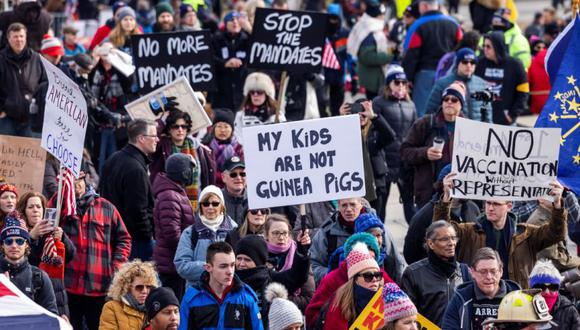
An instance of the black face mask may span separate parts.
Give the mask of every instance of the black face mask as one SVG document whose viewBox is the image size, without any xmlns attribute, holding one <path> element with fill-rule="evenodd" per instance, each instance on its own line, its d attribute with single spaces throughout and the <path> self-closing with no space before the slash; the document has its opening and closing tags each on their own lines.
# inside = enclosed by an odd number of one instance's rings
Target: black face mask
<svg viewBox="0 0 580 330">
<path fill-rule="evenodd" d="M 340 19 L 329 19 L 327 26 L 327 34 L 330 36 L 334 35 L 340 30 L 341 24 Z"/>
</svg>

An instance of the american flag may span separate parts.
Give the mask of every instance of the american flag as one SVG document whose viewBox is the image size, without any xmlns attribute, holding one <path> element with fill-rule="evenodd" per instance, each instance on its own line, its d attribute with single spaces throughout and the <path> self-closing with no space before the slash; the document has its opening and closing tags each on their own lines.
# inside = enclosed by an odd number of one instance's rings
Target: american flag
<svg viewBox="0 0 580 330">
<path fill-rule="evenodd" d="M 324 49 L 322 61 L 322 66 L 326 68 L 337 70 L 341 69 L 340 68 L 340 64 L 333 49 L 331 44 L 328 39 L 326 39 Z"/>
<path fill-rule="evenodd" d="M 74 189 L 74 177 L 72 173 L 69 169 L 64 169 L 63 175 L 64 179 L 62 189 L 62 193 L 63 199 L 61 217 L 66 216 L 71 216 L 76 214 L 76 201 Z"/>
</svg>

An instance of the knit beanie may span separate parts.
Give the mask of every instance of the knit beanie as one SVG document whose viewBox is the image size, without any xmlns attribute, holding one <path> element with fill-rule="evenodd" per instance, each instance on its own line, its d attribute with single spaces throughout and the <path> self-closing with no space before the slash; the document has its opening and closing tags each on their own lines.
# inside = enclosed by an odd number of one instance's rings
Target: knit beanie
<svg viewBox="0 0 580 330">
<path fill-rule="evenodd" d="M 327 14 L 339 17 L 339 19 L 342 15 L 342 10 L 340 6 L 341 5 L 336 3 L 332 3 L 327 6 Z"/>
<path fill-rule="evenodd" d="M 268 254 L 267 245 L 263 237 L 258 235 L 247 235 L 238 242 L 236 246 L 235 254 L 238 255 L 242 254 L 248 256 L 257 266 L 261 266 L 265 265 L 267 260 Z"/>
<path fill-rule="evenodd" d="M 159 2 L 155 7 L 156 15 L 156 19 L 158 19 L 160 15 L 164 13 L 168 13 L 172 15 L 174 15 L 174 11 L 172 5 L 167 2 Z"/>
<path fill-rule="evenodd" d="M 234 126 L 234 114 L 231 110 L 227 109 L 214 109 L 213 112 L 214 112 L 213 125 L 215 125 L 220 122 L 224 122 L 230 125 L 233 130 Z"/>
<path fill-rule="evenodd" d="M 192 5 L 188 4 L 181 4 L 179 8 L 180 12 L 180 18 L 182 18 L 188 14 L 190 12 L 195 12 L 195 11 Z"/>
<path fill-rule="evenodd" d="M 130 7 L 129 6 L 125 6 L 125 7 L 120 8 L 116 16 L 119 22 L 123 20 L 123 18 L 127 17 L 128 16 L 135 18 L 136 18 L 136 14 L 134 10 Z"/>
<path fill-rule="evenodd" d="M 145 302 L 146 316 L 149 321 L 155 317 L 158 313 L 166 307 L 172 305 L 180 307 L 180 303 L 174 293 L 170 288 L 164 287 L 158 287 L 152 289 L 147 297 Z"/>
<path fill-rule="evenodd" d="M 415 306 L 408 296 L 400 288 L 396 283 L 384 283 L 383 291 L 384 311 L 384 319 L 385 323 L 392 322 L 407 317 L 417 314 L 418 312 Z"/>
<path fill-rule="evenodd" d="M 386 9 L 384 5 L 383 4 L 379 4 L 375 2 L 376 3 L 368 4 L 366 9 L 365 12 L 368 15 L 372 17 L 377 17 L 386 13 Z"/>
<path fill-rule="evenodd" d="M 168 178 L 175 182 L 186 185 L 190 185 L 193 180 L 193 169 L 195 165 L 192 161 L 192 156 L 187 154 L 181 153 L 174 153 L 167 158 L 165 165 L 165 171 Z"/>
<path fill-rule="evenodd" d="M 280 330 L 285 329 L 291 325 L 299 323 L 299 324 L 303 324 L 303 317 L 297 306 L 292 302 L 288 300 L 288 293 L 285 287 L 279 283 L 273 282 L 266 287 L 264 294 L 265 299 L 270 303 L 270 307 L 268 315 L 269 326 L 268 330 Z"/>
<path fill-rule="evenodd" d="M 361 242 L 357 242 L 353 247 L 346 259 L 347 263 L 347 270 L 348 278 L 351 279 L 357 274 L 366 269 L 371 268 L 375 268 L 378 270 L 380 269 L 376 260 L 371 256 L 367 246 Z"/>
<path fill-rule="evenodd" d="M 367 232 L 373 228 L 379 228 L 384 231 L 384 225 L 378 218 L 375 214 L 369 213 L 361 213 L 355 221 L 355 233 Z"/>
<path fill-rule="evenodd" d="M 10 192 L 14 193 L 18 198 L 18 194 L 15 186 L 11 184 L 6 183 L 2 183 L 1 185 L 0 183 L 0 198 L 4 192 Z"/>
<path fill-rule="evenodd" d="M 442 168 L 439 173 L 437 179 L 437 181 L 442 182 L 445 177 L 451 172 L 452 166 L 451 164 L 448 164 Z"/>
<path fill-rule="evenodd" d="M 451 84 L 443 91 L 441 99 L 443 103 L 443 101 L 445 97 L 450 95 L 454 96 L 458 98 L 461 104 L 462 108 L 464 107 L 465 103 L 465 91 L 466 93 L 465 85 L 460 82 L 456 81 Z"/>
<path fill-rule="evenodd" d="M 243 93 L 244 95 L 248 95 L 252 90 L 260 90 L 265 92 L 271 99 L 275 99 L 275 88 L 271 78 L 267 75 L 263 73 L 259 72 L 254 72 L 247 76 L 244 84 Z"/>
<path fill-rule="evenodd" d="M 372 249 L 375 254 L 375 260 L 379 261 L 380 255 L 380 248 L 378 245 L 377 239 L 372 235 L 368 233 L 364 232 L 359 232 L 361 233 L 356 233 L 352 235 L 348 238 L 343 246 L 343 256 L 346 258 L 350 253 L 355 245 L 360 242 L 364 243 L 368 248 Z"/>
<path fill-rule="evenodd" d="M 41 46 L 40 53 L 43 54 L 55 57 L 59 55 L 63 56 L 64 54 L 64 49 L 61 42 L 58 38 L 45 34 L 42 41 Z"/>
<path fill-rule="evenodd" d="M 236 19 L 239 18 L 239 13 L 235 12 L 236 11 L 232 11 L 225 15 L 223 20 L 226 25 L 227 23 L 227 22 L 231 21 L 236 18 Z"/>
<path fill-rule="evenodd" d="M 6 238 L 15 236 L 24 238 L 28 240 L 29 239 L 29 235 L 25 221 L 22 219 L 17 211 L 13 211 L 7 215 L 4 220 L 4 226 L 0 234 L 0 241 L 4 241 Z"/>
<path fill-rule="evenodd" d="M 201 202 L 208 193 L 211 193 L 215 195 L 220 199 L 221 203 L 225 206 L 224 198 L 222 190 L 218 187 L 214 185 L 207 185 L 201 192 L 199 196 L 199 202 Z"/>
<path fill-rule="evenodd" d="M 475 53 L 472 48 L 467 47 L 466 47 L 459 49 L 456 53 L 456 63 L 458 63 L 464 60 L 470 60 L 476 62 L 477 62 L 477 58 Z"/>
<path fill-rule="evenodd" d="M 127 6 L 125 2 L 121 1 L 117 1 L 113 3 L 112 7 L 113 15 L 115 15 L 119 9 Z"/>
<path fill-rule="evenodd" d="M 390 84 L 391 81 L 396 80 L 402 80 L 407 81 L 407 78 L 405 73 L 403 69 L 400 65 L 393 64 L 388 66 L 386 75 L 385 82 L 386 85 Z"/>
<path fill-rule="evenodd" d="M 556 269 L 551 260 L 546 259 L 542 259 L 537 261 L 530 274 L 529 279 L 529 283 L 531 288 L 538 284 L 556 284 L 560 285 L 563 278 L 558 270 Z"/>
</svg>

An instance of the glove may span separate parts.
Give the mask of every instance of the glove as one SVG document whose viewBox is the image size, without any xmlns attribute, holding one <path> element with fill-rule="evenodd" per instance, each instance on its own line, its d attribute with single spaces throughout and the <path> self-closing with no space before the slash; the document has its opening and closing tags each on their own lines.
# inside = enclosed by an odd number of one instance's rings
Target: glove
<svg viewBox="0 0 580 330">
<path fill-rule="evenodd" d="M 164 101 L 164 106 L 163 106 L 165 111 L 170 112 L 174 110 L 179 110 L 178 105 L 179 107 L 179 103 L 176 101 L 176 97 L 173 96 L 165 98 L 166 102 L 166 104 Z"/>
</svg>

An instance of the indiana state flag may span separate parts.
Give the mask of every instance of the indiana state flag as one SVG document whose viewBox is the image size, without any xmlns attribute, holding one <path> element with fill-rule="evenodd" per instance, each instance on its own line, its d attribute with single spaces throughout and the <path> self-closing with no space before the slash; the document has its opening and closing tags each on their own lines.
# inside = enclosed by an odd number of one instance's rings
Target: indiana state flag
<svg viewBox="0 0 580 330">
<path fill-rule="evenodd" d="M 558 37 L 549 48 L 545 62 L 546 68 L 552 87 L 549 98 L 536 122 L 535 127 L 561 127 L 560 152 L 558 178 L 564 185 L 580 195 L 580 19 L 578 15 Z"/>
</svg>

